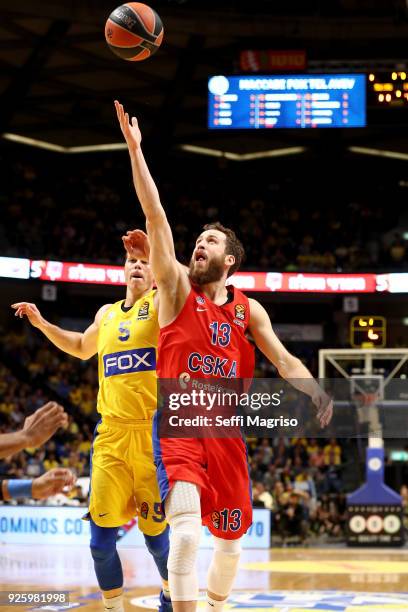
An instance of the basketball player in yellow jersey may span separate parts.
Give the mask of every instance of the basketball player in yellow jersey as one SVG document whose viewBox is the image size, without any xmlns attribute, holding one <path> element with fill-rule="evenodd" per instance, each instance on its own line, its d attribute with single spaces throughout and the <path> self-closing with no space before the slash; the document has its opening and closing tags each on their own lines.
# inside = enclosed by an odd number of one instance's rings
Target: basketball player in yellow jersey
<svg viewBox="0 0 408 612">
<path fill-rule="evenodd" d="M 82 333 L 61 329 L 44 319 L 35 304 L 24 302 L 13 304 L 16 316 L 27 316 L 31 324 L 39 329 L 55 346 L 69 354 L 84 360 L 98 353 L 99 389 L 97 407 L 102 419 L 96 427 L 91 458 L 91 488 L 89 510 L 91 529 L 91 548 L 97 579 L 102 592 L 105 610 L 123 612 L 123 573 L 116 547 L 118 528 L 126 523 L 138 513 L 138 524 L 145 537 L 146 544 L 156 563 L 163 582 L 163 589 L 160 595 L 160 611 L 165 612 L 172 610 L 168 588 L 167 560 L 169 547 L 168 532 L 161 506 L 152 449 L 152 417 L 156 407 L 156 354 L 159 331 L 157 313 L 158 297 L 153 288 L 153 279 L 149 264 L 145 259 L 138 259 L 128 253 L 124 269 L 127 288 L 125 300 L 105 305 L 99 309 L 92 324 Z"/>
</svg>

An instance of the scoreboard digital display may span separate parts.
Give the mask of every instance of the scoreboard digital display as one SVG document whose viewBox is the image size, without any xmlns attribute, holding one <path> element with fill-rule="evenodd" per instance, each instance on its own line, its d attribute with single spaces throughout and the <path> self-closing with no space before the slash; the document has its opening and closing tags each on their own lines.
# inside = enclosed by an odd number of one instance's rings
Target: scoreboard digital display
<svg viewBox="0 0 408 612">
<path fill-rule="evenodd" d="M 310 75 L 214 76 L 208 80 L 208 128 L 213 129 L 252 129 L 275 128 L 353 128 L 366 126 L 366 75 L 360 74 L 308 74 Z"/>
<path fill-rule="evenodd" d="M 386 343 L 386 319 L 382 316 L 362 316 L 358 315 L 353 317 L 350 322 L 350 343 L 353 348 L 360 348 L 385 347 Z"/>
</svg>

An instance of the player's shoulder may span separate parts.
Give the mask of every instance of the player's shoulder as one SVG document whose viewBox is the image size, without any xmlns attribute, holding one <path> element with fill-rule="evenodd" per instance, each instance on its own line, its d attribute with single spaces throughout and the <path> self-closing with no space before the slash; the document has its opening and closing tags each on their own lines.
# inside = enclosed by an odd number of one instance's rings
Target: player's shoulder
<svg viewBox="0 0 408 612">
<path fill-rule="evenodd" d="M 259 301 L 253 298 L 246 298 L 248 299 L 248 303 L 251 308 L 255 308 L 256 309 L 260 307 L 261 307 L 261 305 Z"/>
<path fill-rule="evenodd" d="M 115 303 L 107 303 L 109 304 L 105 304 L 99 308 L 95 316 L 95 324 L 99 324 L 102 319 L 107 312 L 113 307 L 117 304 Z"/>
<path fill-rule="evenodd" d="M 257 300 L 253 298 L 248 298 L 248 302 L 250 314 L 250 318 L 251 322 L 253 322 L 264 318 L 267 314 L 265 309 L 258 300 Z"/>
</svg>

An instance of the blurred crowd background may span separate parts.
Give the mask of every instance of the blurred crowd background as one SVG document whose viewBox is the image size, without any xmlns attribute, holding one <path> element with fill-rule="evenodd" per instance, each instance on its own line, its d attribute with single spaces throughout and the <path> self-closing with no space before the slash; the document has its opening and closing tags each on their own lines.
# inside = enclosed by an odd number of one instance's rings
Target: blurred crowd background
<svg viewBox="0 0 408 612">
<path fill-rule="evenodd" d="M 245 166 L 245 173 L 239 163 L 179 155 L 166 164 L 155 166 L 161 197 L 172 221 L 177 253 L 181 260 L 188 261 L 198 232 L 205 223 L 217 220 L 235 229 L 245 246 L 247 256 L 243 268 L 255 270 L 348 271 L 401 270 L 407 263 L 408 216 L 397 204 L 408 185 L 398 174 L 381 173 L 374 178 L 375 162 L 329 159 L 326 164 L 320 160 L 317 174 L 314 159 L 293 158 L 290 163 L 282 166 L 282 162 L 259 161 Z M 3 155 L 1 161 L 4 172 L 9 178 L 2 196 L 2 220 L 0 238 L 3 255 L 35 258 L 108 263 L 121 263 L 123 259 L 119 238 L 128 229 L 145 225 L 137 201 L 132 193 L 129 163 L 126 155 L 108 156 L 101 154 L 88 160 L 71 159 L 63 164 L 60 159 L 40 155 L 36 164 L 33 157 L 17 161 Z M 387 207 L 387 217 L 383 215 L 384 203 Z"/>
</svg>

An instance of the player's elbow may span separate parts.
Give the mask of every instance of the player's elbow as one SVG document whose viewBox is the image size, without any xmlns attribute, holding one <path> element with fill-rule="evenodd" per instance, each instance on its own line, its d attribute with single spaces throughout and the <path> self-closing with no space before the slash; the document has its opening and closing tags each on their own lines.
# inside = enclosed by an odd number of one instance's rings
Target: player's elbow
<svg viewBox="0 0 408 612">
<path fill-rule="evenodd" d="M 87 360 L 89 359 L 96 354 L 96 348 L 92 346 L 89 346 L 89 343 L 83 342 L 82 338 L 79 344 L 76 348 L 74 353 L 74 356 L 82 360 Z"/>
<path fill-rule="evenodd" d="M 167 224 L 167 219 L 163 208 L 159 202 L 154 205 L 149 207 L 145 211 L 146 223 L 146 227 L 148 234 L 158 229 Z"/>
<path fill-rule="evenodd" d="M 87 360 L 93 357 L 96 353 L 95 349 L 91 349 L 86 347 L 78 351 L 76 356 L 80 359 L 83 360 Z"/>
<path fill-rule="evenodd" d="M 282 378 L 287 379 L 299 377 L 299 371 L 302 366 L 301 360 L 294 356 L 288 353 L 288 354 L 281 357 L 278 362 L 277 367 L 279 374 Z"/>
</svg>

